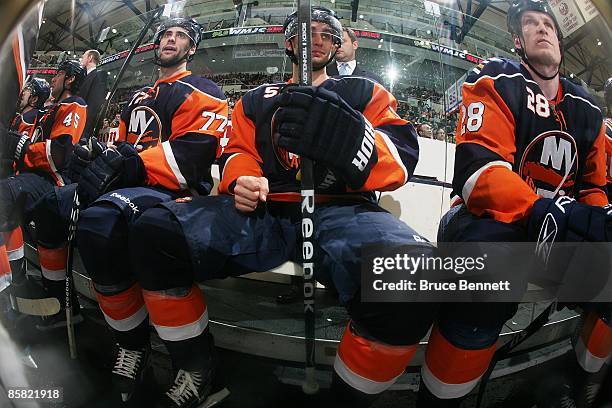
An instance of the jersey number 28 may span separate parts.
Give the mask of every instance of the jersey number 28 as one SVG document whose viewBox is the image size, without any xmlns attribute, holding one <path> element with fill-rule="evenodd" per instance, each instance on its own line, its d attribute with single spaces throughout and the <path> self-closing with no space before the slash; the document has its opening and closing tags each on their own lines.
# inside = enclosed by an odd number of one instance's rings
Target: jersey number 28
<svg viewBox="0 0 612 408">
<path fill-rule="evenodd" d="M 473 102 L 468 105 L 467 110 L 464 104 L 461 107 L 461 115 L 462 119 L 461 134 L 462 135 L 467 131 L 471 132 L 475 132 L 479 130 L 482 125 L 485 108 L 484 104 L 481 102 Z"/>
</svg>

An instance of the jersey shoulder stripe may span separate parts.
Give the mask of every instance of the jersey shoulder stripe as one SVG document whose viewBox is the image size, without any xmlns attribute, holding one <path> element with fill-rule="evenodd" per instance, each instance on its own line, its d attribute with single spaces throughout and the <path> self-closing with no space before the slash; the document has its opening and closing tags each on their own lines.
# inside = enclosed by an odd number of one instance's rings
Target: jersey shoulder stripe
<svg viewBox="0 0 612 408">
<path fill-rule="evenodd" d="M 219 87 L 219 86 L 210 80 L 196 75 L 188 75 L 176 81 L 176 82 L 188 87 L 192 90 L 203 93 L 213 98 L 224 101 L 227 99 L 223 92 Z"/>
</svg>

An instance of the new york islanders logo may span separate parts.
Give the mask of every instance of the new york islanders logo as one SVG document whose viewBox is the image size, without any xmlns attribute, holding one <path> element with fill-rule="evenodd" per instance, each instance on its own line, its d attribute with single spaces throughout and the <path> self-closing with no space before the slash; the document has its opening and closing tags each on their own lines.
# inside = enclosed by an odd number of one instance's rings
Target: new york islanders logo
<svg viewBox="0 0 612 408">
<path fill-rule="evenodd" d="M 130 112 L 129 121 L 127 125 L 127 141 L 135 146 L 141 146 L 143 150 L 156 145 L 160 140 L 162 132 L 162 124 L 160 119 L 156 112 L 151 108 L 147 106 L 138 106 Z"/>
<path fill-rule="evenodd" d="M 542 133 L 533 139 L 522 155 L 519 168 L 519 175 L 533 188 L 535 192 L 543 197 L 552 198 L 556 196 L 571 195 L 576 181 L 576 175 L 579 163 L 576 143 L 574 139 L 569 133 L 558 130 L 553 130 Z"/>
</svg>

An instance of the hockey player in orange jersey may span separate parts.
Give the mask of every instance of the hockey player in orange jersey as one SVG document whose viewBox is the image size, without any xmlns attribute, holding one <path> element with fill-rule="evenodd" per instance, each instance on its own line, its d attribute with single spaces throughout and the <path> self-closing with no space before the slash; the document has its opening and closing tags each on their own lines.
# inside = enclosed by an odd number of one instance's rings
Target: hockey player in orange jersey
<svg viewBox="0 0 612 408">
<path fill-rule="evenodd" d="M 23 265 L 23 239 L 21 226 L 33 219 L 33 211 L 36 202 L 47 193 L 53 190 L 55 186 L 62 186 L 67 182 L 66 177 L 69 158 L 73 151 L 73 147 L 81 137 L 86 119 L 86 103 L 79 97 L 75 95 L 85 75 L 84 70 L 77 61 L 65 60 L 58 65 L 57 70 L 51 81 L 51 94 L 57 102 L 51 105 L 37 121 L 33 131 L 29 130 L 24 134 L 8 132 L 0 135 L 2 146 L 0 150 L 6 159 L 10 159 L 17 174 L 0 181 L 0 200 L 3 204 L 0 213 L 0 228 L 7 236 L 7 248 L 12 258 L 15 292 L 20 291 L 16 288 L 24 282 L 25 272 Z M 35 78 L 31 84 L 32 89 L 39 88 L 37 106 L 42 107 L 48 95 L 46 91 L 45 82 Z M 48 289 L 51 282 L 48 272 L 43 267 L 43 281 Z M 26 115 L 16 121 L 23 125 Z M 21 95 L 26 97 L 27 92 Z"/>
<path fill-rule="evenodd" d="M 361 77 L 329 78 L 324 70 L 341 42 L 342 28 L 334 12 L 323 7 L 312 7 L 312 49 L 313 87 L 298 86 L 297 37 L 297 14 L 293 13 L 286 19 L 284 27 L 286 51 L 293 63 L 293 84 L 280 83 L 263 85 L 246 93 L 236 105 L 232 117 L 232 135 L 221 160 L 223 171 L 218 196 L 168 202 L 146 211 L 137 221 L 130 232 L 132 260 L 145 291 L 144 296 L 152 322 L 171 353 L 174 364 L 182 369 L 182 378 L 177 378 L 177 389 L 205 390 L 214 375 L 214 359 L 200 343 L 208 336 L 208 312 L 205 300 L 194 281 L 272 269 L 289 260 L 299 261 L 301 215 L 300 210 L 300 156 L 314 159 L 316 200 L 314 242 L 315 278 L 336 290 L 352 319 L 345 329 L 334 364 L 333 385 L 326 406 L 368 406 L 374 397 L 390 387 L 403 372 L 413 356 L 418 342 L 430 327 L 434 310 L 430 305 L 411 303 L 366 303 L 361 301 L 361 250 L 368 244 L 403 245 L 421 253 L 430 254 L 434 248 L 415 231 L 378 206 L 373 194 L 374 190 L 391 191 L 405 184 L 412 175 L 418 159 L 417 137 L 413 125 L 397 115 L 395 98 L 379 84 Z M 195 407 L 203 394 L 185 393 L 184 401 L 169 405 L 173 407 Z"/>
<path fill-rule="evenodd" d="M 508 10 L 508 27 L 521 61 L 493 57 L 471 71 L 462 87 L 463 98 L 459 123 L 456 132 L 457 143 L 453 188 L 464 203 L 451 209 L 440 223 L 439 241 L 506 242 L 537 241 L 541 229 L 555 225 L 556 240 L 568 242 L 609 242 L 612 237 L 612 212 L 604 207 L 608 202 L 605 191 L 606 175 L 604 148 L 605 136 L 600 110 L 585 91 L 559 75 L 562 54 L 560 29 L 546 0 L 516 0 Z M 456 407 L 475 388 L 491 361 L 502 326 L 517 310 L 517 303 L 461 303 L 442 307 L 428 344 L 419 395 L 419 406 Z M 572 398 L 587 406 L 586 383 L 603 369 L 612 344 L 612 333 L 609 304 L 595 312 L 585 313 L 585 324 L 575 343 L 576 357 L 576 386 L 569 395 L 546 395 L 551 407 L 562 398 Z M 499 262 L 508 262 L 508 255 L 504 256 L 504 246 L 499 246 Z M 522 259 L 512 259 L 520 271 Z"/>
<path fill-rule="evenodd" d="M 133 245 L 129 243 L 127 233 L 131 224 L 148 208 L 161 202 L 197 194 L 208 195 L 213 185 L 210 169 L 220 150 L 220 141 L 229 125 L 227 100 L 218 86 L 211 81 L 193 74 L 186 68 L 197 50 L 201 37 L 201 26 L 192 18 L 176 17 L 164 21 L 159 25 L 154 38 L 156 62 L 160 67 L 160 77 L 155 83 L 136 92 L 123 110 L 119 127 L 119 143 L 116 148 L 103 149 L 92 162 L 83 166 L 78 183 L 78 193 L 83 206 L 90 206 L 81 212 L 76 239 L 82 260 L 93 281 L 97 298 L 105 319 L 115 336 L 117 347 L 112 373 L 113 381 L 124 402 L 133 406 L 144 406 L 139 400 L 138 388 L 148 367 L 150 352 L 148 313 L 142 286 L 129 261 L 129 250 Z M 83 151 L 82 160 L 87 161 L 87 152 Z"/>
</svg>

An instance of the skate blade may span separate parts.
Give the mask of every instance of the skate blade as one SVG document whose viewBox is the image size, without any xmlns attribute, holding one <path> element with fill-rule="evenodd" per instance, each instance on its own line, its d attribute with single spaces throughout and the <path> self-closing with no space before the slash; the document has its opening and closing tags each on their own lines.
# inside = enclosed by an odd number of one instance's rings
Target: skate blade
<svg viewBox="0 0 612 408">
<path fill-rule="evenodd" d="M 231 394 L 227 388 L 223 388 L 217 392 L 208 396 L 208 398 L 204 401 L 205 402 L 197 407 L 199 408 L 208 408 L 213 407 L 219 404 Z"/>
</svg>

